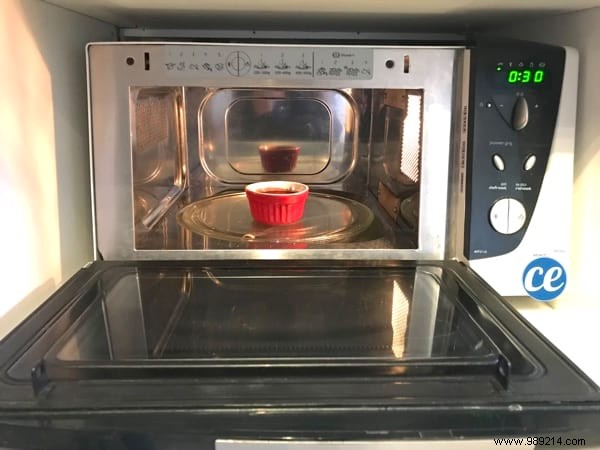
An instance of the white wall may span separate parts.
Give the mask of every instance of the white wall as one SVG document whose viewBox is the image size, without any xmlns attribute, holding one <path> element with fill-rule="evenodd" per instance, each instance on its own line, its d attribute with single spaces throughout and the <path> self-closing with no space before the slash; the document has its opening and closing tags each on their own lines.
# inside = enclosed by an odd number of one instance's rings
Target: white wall
<svg viewBox="0 0 600 450">
<path fill-rule="evenodd" d="M 0 292 L 0 338 L 87 261 L 92 260 L 85 69 L 85 43 L 92 40 L 115 40 L 115 27 L 36 0 L 0 0 L 0 137 Z"/>
<path fill-rule="evenodd" d="M 600 296 L 598 292 L 600 244 L 600 43 L 600 7 L 588 10 L 519 24 L 500 30 L 502 35 L 574 47 L 580 52 L 580 67 L 575 156 L 571 243 L 572 263 L 569 280 L 569 292 L 554 306 L 564 308 L 600 306 Z"/>
</svg>

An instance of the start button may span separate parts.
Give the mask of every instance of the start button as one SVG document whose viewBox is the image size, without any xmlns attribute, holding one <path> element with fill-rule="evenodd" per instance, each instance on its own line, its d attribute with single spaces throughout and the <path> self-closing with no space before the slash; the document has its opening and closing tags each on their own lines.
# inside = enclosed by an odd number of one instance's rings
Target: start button
<svg viewBox="0 0 600 450">
<path fill-rule="evenodd" d="M 513 234 L 522 229 L 526 221 L 526 212 L 522 203 L 518 200 L 511 198 L 504 198 L 495 202 L 491 208 L 489 216 L 492 227 L 499 233 L 508 235 L 509 234 Z"/>
</svg>

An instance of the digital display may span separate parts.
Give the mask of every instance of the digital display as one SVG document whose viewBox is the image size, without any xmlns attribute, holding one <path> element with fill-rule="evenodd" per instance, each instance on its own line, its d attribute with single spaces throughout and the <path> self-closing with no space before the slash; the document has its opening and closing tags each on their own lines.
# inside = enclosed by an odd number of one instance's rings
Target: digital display
<svg viewBox="0 0 600 450">
<path fill-rule="evenodd" d="M 514 69 L 510 69 L 507 73 L 506 79 L 508 83 L 513 84 L 539 84 L 544 82 L 545 76 L 545 71 L 542 69 L 531 70 L 529 69 L 522 69 L 518 70 Z"/>
</svg>

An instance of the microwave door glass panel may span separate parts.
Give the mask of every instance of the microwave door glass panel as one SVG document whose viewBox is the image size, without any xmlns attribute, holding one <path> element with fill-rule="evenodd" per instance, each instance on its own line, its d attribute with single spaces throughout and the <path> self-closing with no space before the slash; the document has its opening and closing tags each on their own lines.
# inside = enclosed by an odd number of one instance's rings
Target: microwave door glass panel
<svg viewBox="0 0 600 450">
<path fill-rule="evenodd" d="M 57 342 L 50 353 L 56 361 L 85 362 L 182 359 L 207 363 L 232 360 L 249 363 L 258 359 L 274 364 L 298 360 L 316 359 L 332 361 L 349 358 L 359 365 L 394 360 L 489 356 L 494 353 L 463 309 L 441 291 L 438 279 L 427 270 L 399 270 L 384 274 L 373 271 L 326 271 L 317 276 L 314 270 L 271 273 L 266 276 L 258 270 L 248 274 L 225 271 L 173 270 L 158 271 L 142 269 L 119 275 L 108 273 L 99 281 L 98 295 L 69 330 Z"/>
</svg>

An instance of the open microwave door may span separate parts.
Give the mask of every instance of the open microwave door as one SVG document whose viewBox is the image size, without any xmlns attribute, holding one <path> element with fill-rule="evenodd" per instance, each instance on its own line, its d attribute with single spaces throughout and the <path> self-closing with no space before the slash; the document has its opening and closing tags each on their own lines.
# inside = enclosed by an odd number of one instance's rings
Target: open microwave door
<svg viewBox="0 0 600 450">
<path fill-rule="evenodd" d="M 80 271 L 0 345 L 0 429 L 43 427 L 47 433 L 120 431 L 184 442 L 213 442 L 218 438 L 388 439 L 421 436 L 441 437 L 524 436 L 532 433 L 593 435 L 600 418 L 600 394 L 598 388 L 529 325 L 467 267 L 459 263 L 321 262 L 105 262 L 99 261 Z"/>
</svg>

